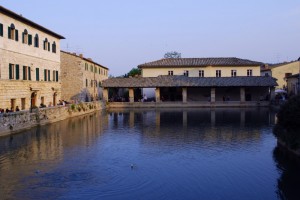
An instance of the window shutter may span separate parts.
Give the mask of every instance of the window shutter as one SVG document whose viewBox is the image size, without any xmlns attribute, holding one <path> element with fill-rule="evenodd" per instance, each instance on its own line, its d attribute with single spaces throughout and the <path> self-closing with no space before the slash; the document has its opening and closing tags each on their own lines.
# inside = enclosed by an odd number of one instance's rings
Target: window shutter
<svg viewBox="0 0 300 200">
<path fill-rule="evenodd" d="M 56 82 L 58 82 L 58 71 L 56 71 Z"/>
<path fill-rule="evenodd" d="M 28 37 L 28 45 L 32 45 L 32 35 L 29 34 Z"/>
<path fill-rule="evenodd" d="M 26 80 L 26 66 L 23 66 L 23 80 Z"/>
<path fill-rule="evenodd" d="M 12 64 L 9 64 L 9 79 L 12 79 Z"/>
<path fill-rule="evenodd" d="M 31 80 L 31 67 L 28 67 L 28 80 Z"/>
<path fill-rule="evenodd" d="M 8 38 L 11 39 L 11 29 L 12 28 L 8 27 Z"/>
<path fill-rule="evenodd" d="M 0 23 L 0 36 L 3 36 L 3 24 Z"/>
<path fill-rule="evenodd" d="M 36 68 L 36 81 L 39 81 L 39 68 Z"/>
<path fill-rule="evenodd" d="M 50 43 L 48 41 L 48 51 L 50 51 Z"/>
<path fill-rule="evenodd" d="M 19 80 L 19 65 L 16 65 L 16 80 Z"/>
<path fill-rule="evenodd" d="M 44 69 L 44 81 L 47 81 L 47 71 L 48 70 Z"/>
<path fill-rule="evenodd" d="M 51 81 L 50 76 L 50 70 L 48 70 L 48 81 Z"/>
<path fill-rule="evenodd" d="M 22 43 L 26 42 L 25 41 L 25 35 L 23 31 L 22 36 Z"/>
<path fill-rule="evenodd" d="M 44 50 L 46 50 L 46 42 L 44 40 L 44 46 L 43 44 L 44 48 L 43 46 Z"/>
<path fill-rule="evenodd" d="M 15 29 L 15 41 L 18 41 L 18 31 L 19 30 Z"/>
</svg>

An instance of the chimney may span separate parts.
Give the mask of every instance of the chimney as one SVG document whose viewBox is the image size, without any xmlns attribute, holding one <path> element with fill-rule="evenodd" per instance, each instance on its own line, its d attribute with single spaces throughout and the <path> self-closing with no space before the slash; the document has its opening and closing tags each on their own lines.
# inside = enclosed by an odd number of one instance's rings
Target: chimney
<svg viewBox="0 0 300 200">
<path fill-rule="evenodd" d="M 79 57 L 82 58 L 83 58 L 83 54 L 79 54 Z"/>
</svg>

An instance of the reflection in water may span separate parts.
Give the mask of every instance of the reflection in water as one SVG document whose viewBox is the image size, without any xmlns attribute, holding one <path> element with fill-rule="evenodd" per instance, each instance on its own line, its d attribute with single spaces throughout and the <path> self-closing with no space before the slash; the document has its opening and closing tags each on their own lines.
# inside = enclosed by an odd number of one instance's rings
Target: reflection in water
<svg viewBox="0 0 300 200">
<path fill-rule="evenodd" d="M 8 199 L 144 199 L 273 199 L 279 198 L 276 192 L 283 193 L 286 198 L 295 195 L 283 188 L 290 182 L 282 178 L 276 189 L 278 177 L 283 177 L 286 171 L 278 171 L 272 157 L 272 152 L 276 142 L 271 132 L 274 121 L 274 114 L 267 109 L 162 109 L 156 110 L 145 110 L 112 111 L 107 113 L 98 113 L 71 119 L 45 126 L 37 127 L 11 137 L 0 138 L 0 184 L 1 198 Z M 279 158 L 273 154 L 278 167 L 282 165 Z"/>
<path fill-rule="evenodd" d="M 299 188 L 300 184 L 300 160 L 293 155 L 290 155 L 286 150 L 281 147 L 276 147 L 274 150 L 273 155 L 274 159 L 277 164 L 277 167 L 281 174 L 280 178 L 278 178 L 277 186 L 278 190 L 277 189 L 278 196 L 282 199 L 287 199 L 291 200 L 293 199 L 298 200 L 300 196 L 300 192 Z"/>
</svg>

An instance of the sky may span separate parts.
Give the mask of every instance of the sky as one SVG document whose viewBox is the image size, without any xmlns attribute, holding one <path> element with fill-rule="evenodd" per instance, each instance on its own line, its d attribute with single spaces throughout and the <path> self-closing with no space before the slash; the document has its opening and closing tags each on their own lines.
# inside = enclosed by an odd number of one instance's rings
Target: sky
<svg viewBox="0 0 300 200">
<path fill-rule="evenodd" d="M 296 60 L 300 57 L 300 0 L 191 0 L 153 0 L 149 1 L 139 0 L 87 0 L 83 1 L 73 0 L 53 0 L 49 1 L 33 0 L 0 0 L 1 5 L 65 37 L 61 42 L 61 49 L 65 51 L 81 53 L 87 58 L 91 58 L 96 62 L 110 69 L 109 74 L 115 76 L 123 75 L 140 64 L 162 59 L 165 53 L 171 51 L 177 51 L 185 58 L 216 57 L 235 57 L 268 63 L 275 63 Z"/>
</svg>

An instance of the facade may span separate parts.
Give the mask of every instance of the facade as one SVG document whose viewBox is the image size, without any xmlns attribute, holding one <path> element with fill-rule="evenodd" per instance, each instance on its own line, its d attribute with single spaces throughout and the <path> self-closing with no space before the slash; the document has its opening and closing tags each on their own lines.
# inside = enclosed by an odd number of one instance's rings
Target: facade
<svg viewBox="0 0 300 200">
<path fill-rule="evenodd" d="M 299 73 L 300 69 L 300 61 L 294 61 L 290 62 L 282 63 L 274 65 L 270 65 L 261 70 L 262 75 L 268 74 L 277 79 L 278 86 L 275 88 L 279 88 L 284 89 L 287 87 L 287 79 L 285 79 L 289 76 Z"/>
<path fill-rule="evenodd" d="M 61 93 L 60 80 L 60 39 L 64 39 L 64 37 L 45 28 L 1 6 L 0 7 L 0 93 L 0 108 L 5 109 L 7 108 L 13 110 L 18 106 L 20 110 L 25 110 L 42 104 L 49 105 L 47 104 L 55 105 L 60 98 Z"/>
<path fill-rule="evenodd" d="M 286 76 L 287 88 L 288 95 L 298 95 L 299 93 L 300 86 L 299 83 L 299 74 L 295 74 L 287 77 Z"/>
<path fill-rule="evenodd" d="M 138 67 L 142 70 L 142 77 L 156 77 L 162 75 L 183 75 L 189 77 L 197 77 L 201 78 L 212 77 L 229 77 L 252 76 L 260 76 L 260 67 L 263 63 L 242 59 L 228 57 L 230 58 L 172 58 L 164 59 L 139 65 Z M 155 91 L 154 87 L 149 89 L 144 89 L 143 92 L 145 95 L 151 98 L 155 96 Z M 197 93 L 195 90 L 195 95 Z"/>
<path fill-rule="evenodd" d="M 76 53 L 72 53 L 61 51 L 60 54 L 61 54 L 62 90 L 62 99 L 69 101 L 85 102 L 100 99 L 102 99 L 102 81 L 108 78 L 108 71 L 109 69 L 93 61 L 89 58 L 84 58 L 82 54 L 78 55 Z"/>
</svg>

